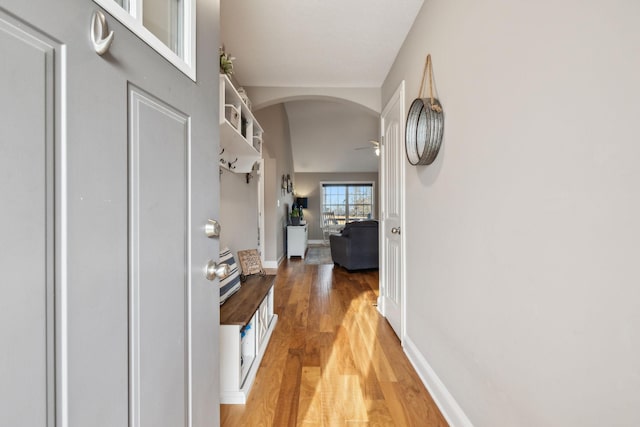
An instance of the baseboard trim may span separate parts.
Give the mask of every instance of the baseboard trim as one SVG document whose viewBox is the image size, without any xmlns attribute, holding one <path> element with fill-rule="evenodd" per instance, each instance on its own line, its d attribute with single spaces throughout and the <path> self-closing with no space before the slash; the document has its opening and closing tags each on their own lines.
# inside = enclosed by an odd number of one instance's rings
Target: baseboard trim
<svg viewBox="0 0 640 427">
<path fill-rule="evenodd" d="M 319 244 L 323 244 L 326 242 L 323 240 L 308 240 L 308 244 L 316 244 L 321 245 Z"/>
<path fill-rule="evenodd" d="M 439 378 L 433 369 L 408 336 L 405 336 L 403 343 L 405 353 L 416 370 L 432 397 L 434 401 L 451 427 L 473 427 L 473 425 L 464 412 Z"/>
<path fill-rule="evenodd" d="M 264 268 L 277 269 L 279 265 L 279 262 L 277 261 L 265 261 L 263 267 Z"/>
<path fill-rule="evenodd" d="M 276 261 L 265 261 L 263 265 L 263 268 L 268 269 L 278 269 L 280 264 L 282 263 L 285 258 L 285 256 L 283 255 Z"/>
</svg>

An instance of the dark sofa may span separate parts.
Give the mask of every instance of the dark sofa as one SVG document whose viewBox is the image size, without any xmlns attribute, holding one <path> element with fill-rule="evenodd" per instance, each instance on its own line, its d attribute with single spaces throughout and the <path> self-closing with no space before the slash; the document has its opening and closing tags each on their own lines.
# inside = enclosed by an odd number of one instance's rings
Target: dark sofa
<svg viewBox="0 0 640 427">
<path fill-rule="evenodd" d="M 334 263 L 343 267 L 348 270 L 375 269 L 379 267 L 379 260 L 378 221 L 374 220 L 366 220 L 368 221 L 351 222 L 347 224 L 340 235 L 330 235 L 330 243 L 331 255 Z"/>
</svg>

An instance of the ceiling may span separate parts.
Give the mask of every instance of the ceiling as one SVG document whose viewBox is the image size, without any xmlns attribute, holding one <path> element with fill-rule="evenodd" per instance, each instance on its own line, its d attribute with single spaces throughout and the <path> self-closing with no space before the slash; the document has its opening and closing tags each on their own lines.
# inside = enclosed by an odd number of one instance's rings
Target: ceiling
<svg viewBox="0 0 640 427">
<path fill-rule="evenodd" d="M 221 0 L 221 40 L 227 52 L 234 57 L 234 76 L 244 87 L 348 88 L 380 88 L 424 0 Z M 378 169 L 377 158 L 368 150 L 354 150 L 368 144 L 368 139 L 377 139 L 378 119 L 354 104 L 317 100 L 286 102 L 285 107 L 289 117 L 295 172 L 324 172 L 374 171 Z M 318 146 L 319 141 L 323 141 L 324 151 L 331 153 L 329 165 Z"/>
<path fill-rule="evenodd" d="M 234 69 L 238 80 L 245 86 L 306 87 L 381 87 L 384 80 L 424 0 L 221 0 L 221 20 L 222 40 L 227 51 L 236 58 Z"/>
</svg>

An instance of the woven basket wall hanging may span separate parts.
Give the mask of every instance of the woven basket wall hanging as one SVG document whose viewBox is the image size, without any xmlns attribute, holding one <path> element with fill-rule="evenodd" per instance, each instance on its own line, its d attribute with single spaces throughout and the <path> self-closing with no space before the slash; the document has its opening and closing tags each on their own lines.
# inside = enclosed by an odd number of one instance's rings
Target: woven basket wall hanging
<svg viewBox="0 0 640 427">
<path fill-rule="evenodd" d="M 405 132 L 405 144 L 407 159 L 413 165 L 430 165 L 436 158 L 440 148 L 443 136 L 444 118 L 442 106 L 439 101 L 435 98 L 433 88 L 433 75 L 431 59 L 431 55 L 428 54 L 426 60 L 419 92 L 419 97 L 414 100 L 411 105 L 407 116 Z M 428 72 L 429 78 L 429 97 L 425 98 L 423 94 L 424 82 Z"/>
</svg>

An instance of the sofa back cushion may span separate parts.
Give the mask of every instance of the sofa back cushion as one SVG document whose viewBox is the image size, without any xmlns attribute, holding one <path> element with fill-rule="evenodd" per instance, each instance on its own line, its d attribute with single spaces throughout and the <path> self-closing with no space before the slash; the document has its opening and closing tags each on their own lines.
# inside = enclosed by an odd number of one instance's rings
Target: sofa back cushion
<svg viewBox="0 0 640 427">
<path fill-rule="evenodd" d="M 341 235 L 346 237 L 351 235 L 355 233 L 359 234 L 364 233 L 368 234 L 374 231 L 377 236 L 378 225 L 378 221 L 374 220 L 367 220 L 365 221 L 356 221 L 347 223 L 341 234 Z"/>
</svg>

